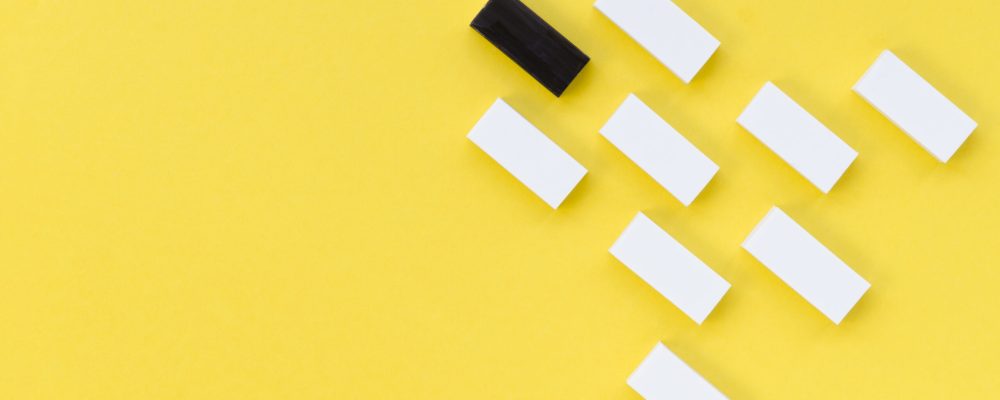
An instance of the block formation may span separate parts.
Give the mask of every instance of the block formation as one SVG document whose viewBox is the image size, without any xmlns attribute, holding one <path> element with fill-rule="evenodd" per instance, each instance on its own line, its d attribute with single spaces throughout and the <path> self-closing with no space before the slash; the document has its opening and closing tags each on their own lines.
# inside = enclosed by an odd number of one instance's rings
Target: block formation
<svg viewBox="0 0 1000 400">
<path fill-rule="evenodd" d="M 701 324 L 730 288 L 730 284 L 640 211 L 610 249 L 613 256 L 625 265 L 697 323 Z"/>
<path fill-rule="evenodd" d="M 941 162 L 947 162 L 977 127 L 977 123 L 966 114 L 889 50 L 885 50 L 852 89 L 889 119 Z"/>
<path fill-rule="evenodd" d="M 661 343 L 657 344 L 627 380 L 628 385 L 646 400 L 663 400 L 686 399 L 713 400 L 723 400 L 727 398 L 709 382 Z"/>
<path fill-rule="evenodd" d="M 685 83 L 689 83 L 707 62 L 720 45 L 719 41 L 675 4 L 669 0 L 599 0 L 593 5 Z"/>
<path fill-rule="evenodd" d="M 738 118 L 737 122 L 824 193 L 828 193 L 854 160 L 858 153 L 772 83 L 768 81 L 756 95 Z"/>
<path fill-rule="evenodd" d="M 744 242 L 742 246 L 746 250 L 810 303 L 836 324 L 839 324 L 870 287 L 869 283 L 846 264 L 779 208 L 774 206 L 770 211 L 758 224 Z"/>
<path fill-rule="evenodd" d="M 501 99 L 497 99 L 466 136 L 553 208 L 557 208 L 587 172 L 585 168 Z"/>
<path fill-rule="evenodd" d="M 663 187 L 686 206 L 690 205 L 720 168 L 637 97 L 631 93 L 609 120 L 600 130 L 601 134 Z"/>
</svg>

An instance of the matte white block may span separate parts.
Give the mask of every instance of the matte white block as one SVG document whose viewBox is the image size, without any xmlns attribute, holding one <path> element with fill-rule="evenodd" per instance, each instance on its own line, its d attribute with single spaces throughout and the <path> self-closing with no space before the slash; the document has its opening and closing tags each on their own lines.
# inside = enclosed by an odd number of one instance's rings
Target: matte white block
<svg viewBox="0 0 1000 400">
<path fill-rule="evenodd" d="M 737 119 L 738 123 L 752 134 L 824 193 L 828 193 L 854 160 L 858 153 L 772 83 L 767 82 Z"/>
<path fill-rule="evenodd" d="M 719 46 L 720 42 L 670 0 L 598 0 L 594 6 L 603 13 L 684 82 L 688 84 Z"/>
<path fill-rule="evenodd" d="M 708 183 L 720 168 L 632 93 L 630 94 L 600 131 L 602 135 L 614 145 L 663 187 L 686 206 L 692 202 Z"/>
<path fill-rule="evenodd" d="M 793 289 L 836 324 L 840 322 L 870 287 L 869 283 L 825 247 L 803 228 L 777 207 L 773 207 L 767 215 L 762 219 L 743 243 L 743 247 Z"/>
<path fill-rule="evenodd" d="M 978 125 L 968 116 L 889 50 L 885 50 L 852 89 L 868 102 L 940 161 L 947 162 Z"/>
<path fill-rule="evenodd" d="M 730 284 L 721 277 L 640 211 L 610 249 L 611 254 L 633 271 L 697 323 L 701 324 L 729 289 Z"/>
<path fill-rule="evenodd" d="M 497 99 L 472 129 L 467 137 L 553 208 L 557 208 L 587 172 L 585 168 L 501 99 Z"/>
<path fill-rule="evenodd" d="M 726 397 L 694 370 L 661 343 L 657 344 L 634 372 L 629 377 L 627 381 L 628 385 L 646 400 L 709 399 L 726 399 Z"/>
</svg>

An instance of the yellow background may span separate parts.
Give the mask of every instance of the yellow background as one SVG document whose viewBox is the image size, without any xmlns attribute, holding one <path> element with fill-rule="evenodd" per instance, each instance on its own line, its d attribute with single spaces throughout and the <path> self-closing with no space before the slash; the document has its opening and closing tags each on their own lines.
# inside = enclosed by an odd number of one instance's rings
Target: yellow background
<svg viewBox="0 0 1000 400">
<path fill-rule="evenodd" d="M 914 398 L 986 398 L 1000 393 L 999 238 L 1000 108 L 1000 3 L 985 0 L 927 1 L 676 0 L 723 44 L 691 84 L 686 86 L 584 0 L 530 0 L 526 3 L 593 58 L 561 99 L 552 96 L 467 25 L 485 1 L 230 1 L 7 0 L 0 3 L 0 397 L 11 399 L 322 399 L 638 399 L 624 381 L 657 341 L 662 341 L 733 399 Z M 839 327 L 834 325 L 739 247 L 741 242 L 772 204 L 779 205 L 874 285 Z M 981 125 L 947 165 L 939 163 L 850 89 L 884 48 L 892 49 Z M 766 80 L 772 80 L 861 154 L 829 195 L 823 195 L 734 122 L 737 115 Z M 699 327 L 606 252 L 638 210 L 645 212 L 734 285 L 703 326 Z M 633 91 L 722 167 L 692 207 L 685 208 L 598 135 L 598 130 L 629 92 Z M 465 134 L 496 97 L 502 97 L 591 171 L 555 212 L 467 140 Z"/>
</svg>

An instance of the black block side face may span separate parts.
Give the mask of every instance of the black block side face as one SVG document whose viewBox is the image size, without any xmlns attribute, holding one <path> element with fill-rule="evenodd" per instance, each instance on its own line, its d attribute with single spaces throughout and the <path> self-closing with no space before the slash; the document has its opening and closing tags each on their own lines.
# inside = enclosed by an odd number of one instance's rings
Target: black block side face
<svg viewBox="0 0 1000 400">
<path fill-rule="evenodd" d="M 519 0 L 490 0 L 473 20 L 471 26 L 532 76 L 556 96 L 560 96 L 590 59 L 585 54 Z"/>
</svg>

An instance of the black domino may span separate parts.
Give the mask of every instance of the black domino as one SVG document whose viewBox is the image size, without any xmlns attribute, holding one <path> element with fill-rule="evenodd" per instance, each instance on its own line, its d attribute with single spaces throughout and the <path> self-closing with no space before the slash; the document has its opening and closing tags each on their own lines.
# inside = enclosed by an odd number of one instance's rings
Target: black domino
<svg viewBox="0 0 1000 400">
<path fill-rule="evenodd" d="M 556 96 L 560 96 L 590 59 L 585 54 L 519 0 L 489 0 L 470 25 Z"/>
</svg>

